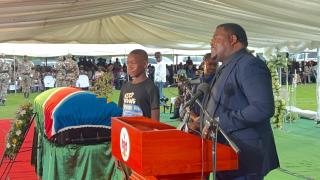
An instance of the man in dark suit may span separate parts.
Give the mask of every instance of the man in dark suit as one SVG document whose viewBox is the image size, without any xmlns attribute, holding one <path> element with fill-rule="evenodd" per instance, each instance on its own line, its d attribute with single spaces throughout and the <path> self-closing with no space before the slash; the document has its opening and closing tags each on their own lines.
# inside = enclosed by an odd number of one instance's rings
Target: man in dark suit
<svg viewBox="0 0 320 180">
<path fill-rule="evenodd" d="M 217 173 L 217 179 L 234 179 L 238 180 L 253 179 L 262 179 L 271 170 L 279 167 L 279 162 L 274 140 L 273 134 L 270 123 L 270 119 L 274 113 L 274 102 L 271 79 L 270 73 L 265 63 L 251 54 L 246 49 L 248 45 L 246 33 L 240 25 L 231 23 L 217 25 L 211 44 L 212 55 L 216 57 L 222 64 L 217 71 L 214 79 L 211 84 L 211 92 L 206 95 L 203 104 L 205 108 L 212 117 L 219 117 L 219 125 L 226 133 L 238 146 L 240 150 L 239 157 L 239 169 L 235 171 L 227 171 Z M 218 135 L 218 142 L 222 143 L 226 143 L 222 135 Z M 206 118 L 203 114 L 201 119 L 205 120 Z"/>
</svg>

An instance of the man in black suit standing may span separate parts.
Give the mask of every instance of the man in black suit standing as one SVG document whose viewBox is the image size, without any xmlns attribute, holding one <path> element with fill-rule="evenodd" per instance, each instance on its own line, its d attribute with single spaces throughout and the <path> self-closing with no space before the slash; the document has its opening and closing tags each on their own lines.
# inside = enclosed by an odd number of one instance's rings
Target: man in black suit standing
<svg viewBox="0 0 320 180">
<path fill-rule="evenodd" d="M 270 119 L 274 113 L 274 102 L 271 79 L 270 73 L 265 63 L 251 54 L 247 50 L 248 43 L 245 31 L 239 24 L 228 23 L 217 26 L 211 41 L 212 55 L 216 57 L 222 64 L 217 71 L 214 79 L 211 84 L 211 91 L 205 97 L 203 104 L 205 108 L 212 117 L 219 117 L 219 125 L 238 146 L 240 150 L 239 157 L 239 169 L 235 171 L 227 171 L 217 173 L 217 179 L 234 179 L 238 180 L 253 179 L 262 179 L 271 170 L 279 167 L 279 162 L 274 140 L 272 129 L 270 123 Z M 221 143 L 226 143 L 225 139 L 220 134 L 217 141 Z M 206 119 L 204 114 L 202 119 Z"/>
</svg>

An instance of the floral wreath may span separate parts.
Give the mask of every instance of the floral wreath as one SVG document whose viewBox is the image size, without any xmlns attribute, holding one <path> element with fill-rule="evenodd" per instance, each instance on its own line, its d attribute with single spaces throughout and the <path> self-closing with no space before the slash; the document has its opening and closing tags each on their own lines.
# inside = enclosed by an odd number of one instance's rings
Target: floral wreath
<svg viewBox="0 0 320 180">
<path fill-rule="evenodd" d="M 11 128 L 7 136 L 6 142 L 6 146 L 4 154 L 4 158 L 7 158 L 11 160 L 15 158 L 21 147 L 25 137 L 25 135 L 32 121 L 32 116 L 34 115 L 33 111 L 33 107 L 31 103 L 25 103 L 27 104 L 20 105 L 20 106 L 16 113 L 16 118 L 11 124 Z"/>
</svg>

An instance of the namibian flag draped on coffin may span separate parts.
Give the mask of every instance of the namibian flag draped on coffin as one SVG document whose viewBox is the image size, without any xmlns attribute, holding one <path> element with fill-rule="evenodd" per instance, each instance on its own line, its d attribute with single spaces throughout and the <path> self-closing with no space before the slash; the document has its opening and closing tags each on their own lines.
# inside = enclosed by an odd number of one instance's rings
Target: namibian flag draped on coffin
<svg viewBox="0 0 320 180">
<path fill-rule="evenodd" d="M 122 111 L 115 103 L 111 102 L 107 102 L 105 98 L 97 98 L 95 94 L 87 91 L 83 91 L 77 88 L 69 87 L 62 87 L 48 90 L 42 93 L 35 98 L 34 105 L 34 109 L 37 114 L 37 126 L 39 130 L 43 130 L 46 136 L 49 140 L 57 134 L 71 129 L 82 128 L 106 128 L 110 129 L 111 121 L 111 117 L 121 116 Z"/>
</svg>

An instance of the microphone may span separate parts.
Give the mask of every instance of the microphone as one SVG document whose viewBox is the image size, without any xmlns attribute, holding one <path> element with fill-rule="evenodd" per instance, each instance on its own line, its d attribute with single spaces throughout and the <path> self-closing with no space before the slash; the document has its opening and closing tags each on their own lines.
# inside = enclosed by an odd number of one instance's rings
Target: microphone
<svg viewBox="0 0 320 180">
<path fill-rule="evenodd" d="M 208 93 L 210 89 L 209 85 L 206 83 L 202 83 L 198 86 L 197 91 L 194 96 L 192 96 L 190 100 L 185 104 L 183 108 L 185 109 L 187 107 L 193 105 L 196 101 L 197 100 L 203 95 Z"/>
<path fill-rule="evenodd" d="M 203 128 L 201 132 L 202 133 L 202 137 L 208 133 L 211 127 L 215 126 L 225 138 L 229 144 L 237 154 L 241 151 L 240 150 L 238 147 L 229 137 L 224 131 L 224 130 L 220 128 L 219 123 L 219 119 L 218 117 L 214 118 L 212 118 L 208 112 L 202 105 L 198 98 L 202 95 L 209 93 L 210 89 L 210 86 L 206 83 L 202 83 L 198 86 L 197 91 L 197 93 L 184 105 L 183 109 L 185 109 L 188 111 L 187 107 L 195 103 L 197 103 L 204 114 L 204 118 L 206 119 L 203 119 L 205 123 Z M 183 122 L 182 125 L 186 124 L 186 122 Z"/>
<path fill-rule="evenodd" d="M 188 101 L 186 105 L 189 104 L 188 106 L 189 106 L 195 102 L 198 104 L 201 110 L 204 114 L 204 118 L 206 119 L 203 119 L 205 123 L 203 128 L 201 132 L 202 136 L 202 137 L 206 136 L 209 131 L 211 127 L 216 127 L 225 138 L 229 144 L 238 155 L 240 151 L 240 150 L 238 147 L 229 137 L 224 131 L 224 130 L 220 128 L 219 123 L 219 117 L 212 118 L 208 112 L 202 105 L 200 101 L 198 99 L 200 96 L 199 94 L 198 97 L 198 98 L 194 98 L 200 93 L 199 91 L 202 91 L 202 94 L 207 94 L 210 89 L 208 84 L 207 83 L 203 83 L 201 84 L 200 84 L 194 97 L 189 101 Z M 186 109 L 187 105 L 183 108 Z M 192 101 L 193 99 L 193 102 L 189 102 Z"/>
</svg>

